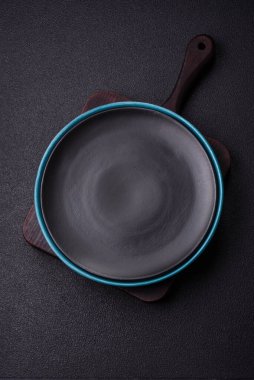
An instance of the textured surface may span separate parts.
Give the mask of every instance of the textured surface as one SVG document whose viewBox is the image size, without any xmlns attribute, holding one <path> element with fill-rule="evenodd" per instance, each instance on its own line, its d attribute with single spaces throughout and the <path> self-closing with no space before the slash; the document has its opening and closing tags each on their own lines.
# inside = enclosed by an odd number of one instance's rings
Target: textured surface
<svg viewBox="0 0 254 380">
<path fill-rule="evenodd" d="M 80 122 L 64 136 L 54 149 L 47 165 L 39 191 L 41 195 L 41 207 L 48 230 L 59 249 L 75 264 L 93 274 L 115 280 L 140 280 L 159 275 L 175 267 L 186 259 L 202 241 L 211 225 L 216 210 L 216 178 L 209 157 L 199 141 L 189 130 L 172 117 L 153 110 L 129 107 L 105 111 Z"/>
<path fill-rule="evenodd" d="M 0 141 L 1 201 L 0 332 L 0 377 L 107 377 L 128 378 L 132 377 L 175 378 L 253 378 L 254 372 L 252 356 L 254 339 L 253 316 L 254 218 L 253 151 L 253 99 L 254 80 L 252 72 L 254 64 L 252 44 L 254 39 L 252 2 L 201 2 L 158 2 L 120 1 L 103 8 L 103 2 L 54 2 L 1 2 L 1 8 L 1 137 Z M 185 45 L 191 36 L 204 32 L 213 35 L 217 46 L 217 59 L 212 70 L 196 90 L 183 112 L 184 116 L 194 122 L 205 134 L 218 138 L 230 148 L 232 155 L 232 169 L 228 179 L 224 212 L 217 236 L 206 254 L 172 286 L 170 297 L 161 303 L 146 305 L 118 290 L 97 285 L 78 277 L 59 262 L 27 245 L 22 236 L 22 222 L 31 204 L 34 178 L 40 158 L 49 141 L 63 125 L 77 115 L 88 94 L 99 88 L 112 88 L 135 99 L 160 103 L 167 95 L 175 80 Z"/>
<path fill-rule="evenodd" d="M 53 255 L 53 252 L 47 243 L 40 229 L 33 205 L 29 210 L 23 223 L 23 234 L 28 243 L 37 248 Z M 154 302 L 162 299 L 171 287 L 173 279 L 163 283 L 156 284 L 155 286 L 131 288 L 125 288 L 124 290 L 128 293 L 146 302 Z M 96 91 L 87 98 L 85 104 L 82 109 L 82 112 L 86 112 L 89 109 L 113 102 L 128 100 L 126 97 L 115 92 L 111 91 L 99 90 L 101 91 Z M 221 142 L 212 138 L 208 138 L 208 139 L 218 158 L 222 172 L 225 178 L 229 171 L 230 167 L 230 156 L 229 152 Z"/>
</svg>

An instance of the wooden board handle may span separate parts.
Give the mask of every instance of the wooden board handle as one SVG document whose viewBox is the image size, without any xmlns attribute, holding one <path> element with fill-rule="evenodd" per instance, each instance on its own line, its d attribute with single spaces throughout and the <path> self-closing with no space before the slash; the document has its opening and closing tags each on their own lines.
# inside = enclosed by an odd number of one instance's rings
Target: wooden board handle
<svg viewBox="0 0 254 380">
<path fill-rule="evenodd" d="M 203 70 L 212 60 L 215 54 L 215 45 L 213 40 L 210 36 L 206 35 L 197 35 L 192 39 L 187 46 L 184 61 L 178 78 L 175 86 L 169 98 L 165 102 L 162 106 L 173 111 L 179 113 L 182 103 L 191 86 Z"/>
</svg>

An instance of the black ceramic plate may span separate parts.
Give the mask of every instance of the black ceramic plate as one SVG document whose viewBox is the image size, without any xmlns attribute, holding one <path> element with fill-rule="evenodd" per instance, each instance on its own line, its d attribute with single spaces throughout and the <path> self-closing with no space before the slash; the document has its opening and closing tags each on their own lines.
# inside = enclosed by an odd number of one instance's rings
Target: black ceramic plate
<svg viewBox="0 0 254 380">
<path fill-rule="evenodd" d="M 46 166 L 41 187 L 41 203 L 44 220 L 52 238 L 64 255 L 81 268 L 93 274 L 115 280 L 137 280 L 150 278 L 170 270 L 184 261 L 201 242 L 207 232 L 212 221 L 216 204 L 216 182 L 214 172 L 209 157 L 200 142 L 188 129 L 173 118 L 153 110 L 131 107 L 105 111 L 94 115 L 78 124 L 62 138 L 53 151 Z"/>
</svg>

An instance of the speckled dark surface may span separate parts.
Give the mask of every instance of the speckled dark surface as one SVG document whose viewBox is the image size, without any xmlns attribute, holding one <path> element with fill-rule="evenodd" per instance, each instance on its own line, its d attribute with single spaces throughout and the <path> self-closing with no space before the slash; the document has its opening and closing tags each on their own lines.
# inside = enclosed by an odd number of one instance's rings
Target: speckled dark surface
<svg viewBox="0 0 254 380">
<path fill-rule="evenodd" d="M 1 175 L 0 196 L 0 377 L 22 378 L 100 378 L 254 378 L 253 353 L 254 349 L 253 302 L 254 237 L 253 130 L 254 59 L 253 46 L 254 35 L 253 22 L 254 4 L 250 1 L 194 1 L 125 1 L 109 2 L 97 1 L 35 2 L 1 1 L 0 6 L 1 56 L 0 169 Z M 160 303 L 145 304 L 117 289 L 97 285 L 74 274 L 59 261 L 32 248 L 23 240 L 22 223 L 32 202 L 34 178 L 42 154 L 52 137 L 70 120 L 78 114 L 88 94 L 97 89 L 113 89 L 137 100 L 161 103 L 168 95 L 178 73 L 186 44 L 192 36 L 200 33 L 212 34 L 217 46 L 217 59 L 208 75 L 202 80 L 183 110 L 183 115 L 199 127 L 201 131 L 222 141 L 232 152 L 232 169 L 227 181 L 225 207 L 217 236 L 205 255 L 175 282 L 168 297 Z"/>
</svg>

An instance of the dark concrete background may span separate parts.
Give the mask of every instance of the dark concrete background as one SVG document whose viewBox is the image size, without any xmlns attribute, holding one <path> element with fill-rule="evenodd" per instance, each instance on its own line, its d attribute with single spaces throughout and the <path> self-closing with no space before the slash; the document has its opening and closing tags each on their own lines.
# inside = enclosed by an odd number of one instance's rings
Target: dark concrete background
<svg viewBox="0 0 254 380">
<path fill-rule="evenodd" d="M 0 377 L 47 378 L 53 377 L 68 378 L 199 378 L 254 378 L 254 295 L 254 183 L 253 178 L 254 144 L 254 1 L 6 1 L 0 0 L 1 91 L 0 134 L 0 333 Z M 97 89 L 114 89 L 136 100 L 160 103 L 167 97 L 176 79 L 186 44 L 190 38 L 199 33 L 212 34 L 217 44 L 217 59 L 212 69 L 197 87 L 183 110 L 183 115 L 199 127 L 201 131 L 224 142 L 232 152 L 232 171 L 227 182 L 224 212 L 216 238 L 204 256 L 192 267 L 178 278 L 168 299 L 156 304 L 145 304 L 117 289 L 99 285 L 79 277 L 57 260 L 30 247 L 22 238 L 22 222 L 32 202 L 34 179 L 41 156 L 52 137 L 69 121 L 78 114 L 89 93 Z"/>
</svg>

